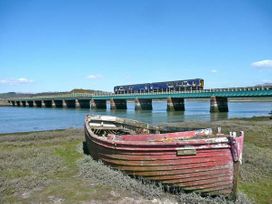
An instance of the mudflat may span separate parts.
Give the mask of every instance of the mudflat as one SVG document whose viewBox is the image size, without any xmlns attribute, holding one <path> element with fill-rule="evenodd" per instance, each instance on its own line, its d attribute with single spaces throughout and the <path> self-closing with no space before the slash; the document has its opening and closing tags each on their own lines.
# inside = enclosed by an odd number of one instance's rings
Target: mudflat
<svg viewBox="0 0 272 204">
<path fill-rule="evenodd" d="M 68 129 L 64 130 L 7 134 L 0 135 L 0 203 L 118 203 L 230 203 L 231 201 L 218 197 L 213 198 L 209 197 L 202 197 L 193 193 L 191 194 L 179 192 L 167 192 L 162 185 L 156 185 L 145 180 L 135 179 L 125 175 L 93 160 L 90 156 L 84 155 L 82 149 L 82 143 L 84 140 L 84 134 L 83 129 Z M 241 170 L 239 182 L 239 193 L 238 200 L 234 203 L 272 203 L 272 121 L 267 117 L 257 117 L 248 119 L 237 119 L 225 120 L 214 122 L 194 122 L 159 124 L 163 126 L 174 129 L 202 128 L 209 127 L 215 128 L 220 126 L 225 134 L 231 131 L 245 131 L 245 145 L 243 157 L 243 164 Z"/>
<path fill-rule="evenodd" d="M 11 105 L 7 102 L 9 101 L 2 100 L 0 98 L 0 106 L 9 106 Z"/>
</svg>

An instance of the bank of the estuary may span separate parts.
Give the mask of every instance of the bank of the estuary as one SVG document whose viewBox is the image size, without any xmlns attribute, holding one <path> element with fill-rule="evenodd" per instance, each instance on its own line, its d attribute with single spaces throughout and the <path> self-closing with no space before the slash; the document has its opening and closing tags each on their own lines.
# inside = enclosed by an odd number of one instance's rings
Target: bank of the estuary
<svg viewBox="0 0 272 204">
<path fill-rule="evenodd" d="M 3 100 L 0 99 L 0 107 L 3 106 L 10 106 L 10 103 L 7 102 L 9 101 Z"/>
<path fill-rule="evenodd" d="M 92 160 L 89 156 L 85 156 L 82 152 L 82 142 L 84 139 L 84 134 L 83 129 L 68 129 L 64 130 L 21 133 L 0 135 L 0 203 L 117 203 L 159 203 L 163 202 L 168 203 L 227 203 L 232 202 L 219 198 L 203 198 L 194 194 L 172 194 L 164 192 L 160 186 L 156 186 L 152 184 L 133 179 Z M 246 136 L 245 140 L 244 163 L 241 170 L 239 186 L 239 200 L 235 203 L 249 203 L 248 198 L 257 203 L 271 203 L 272 199 L 270 193 L 272 189 L 272 121 L 267 117 L 262 118 L 240 119 L 236 119 L 213 122 L 197 122 L 175 123 L 167 124 L 167 126 L 184 128 L 213 127 L 221 126 L 224 132 L 233 131 L 244 130 Z"/>
</svg>

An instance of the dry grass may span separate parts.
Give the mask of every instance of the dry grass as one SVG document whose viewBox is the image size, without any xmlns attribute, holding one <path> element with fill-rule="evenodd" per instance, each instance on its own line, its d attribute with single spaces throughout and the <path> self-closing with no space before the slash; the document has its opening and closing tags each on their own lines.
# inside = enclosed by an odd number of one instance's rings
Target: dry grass
<svg viewBox="0 0 272 204">
<path fill-rule="evenodd" d="M 159 201 L 167 203 L 186 203 L 190 204 L 203 203 L 209 203 L 213 204 L 220 203 L 234 203 L 234 202 L 224 199 L 226 198 L 218 197 L 213 198 L 211 197 L 201 197 L 200 195 L 193 193 L 174 192 L 170 192 L 166 190 L 165 186 L 158 184 L 152 182 L 144 179 L 135 179 L 123 174 L 123 173 L 112 169 L 109 167 L 104 165 L 100 162 L 96 162 L 89 156 L 85 156 L 84 159 L 80 160 L 79 163 L 81 175 L 88 181 L 89 178 L 93 183 L 95 180 L 95 185 L 102 186 L 106 185 L 114 188 L 118 187 L 118 190 L 121 191 L 122 195 L 128 195 L 133 198 L 137 198 L 138 201 Z M 235 203 L 249 203 L 251 202 L 242 194 L 239 194 L 237 201 Z"/>
</svg>

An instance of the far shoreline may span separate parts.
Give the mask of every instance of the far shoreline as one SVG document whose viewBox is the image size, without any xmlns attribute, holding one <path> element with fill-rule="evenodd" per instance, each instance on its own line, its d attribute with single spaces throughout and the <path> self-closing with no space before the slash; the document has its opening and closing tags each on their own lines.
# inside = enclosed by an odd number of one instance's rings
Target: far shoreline
<svg viewBox="0 0 272 204">
<path fill-rule="evenodd" d="M 83 127 L 76 127 L 72 128 L 72 127 L 70 128 L 52 129 L 46 130 L 28 131 L 16 132 L 0 133 L 0 137 L 4 136 L 15 135 L 23 135 L 35 133 L 48 133 L 53 132 L 51 133 L 58 132 L 63 132 L 69 130 L 83 130 Z M 232 118 L 215 121 L 209 121 L 211 122 L 205 121 L 203 122 L 205 123 L 219 122 L 226 121 L 233 121 L 237 120 L 248 121 L 267 121 L 272 120 L 271 117 L 272 116 L 255 116 L 251 117 L 248 117 Z M 173 124 L 177 125 L 180 124 L 200 123 L 201 123 L 204 121 L 188 121 L 184 122 L 172 122 L 162 123 L 156 124 L 160 126 L 161 125 L 165 126 Z"/>
</svg>

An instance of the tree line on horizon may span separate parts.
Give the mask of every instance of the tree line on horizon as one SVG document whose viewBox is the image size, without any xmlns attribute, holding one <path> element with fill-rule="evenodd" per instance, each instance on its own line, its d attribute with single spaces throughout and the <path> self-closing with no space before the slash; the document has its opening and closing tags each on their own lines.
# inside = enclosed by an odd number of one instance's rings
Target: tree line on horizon
<svg viewBox="0 0 272 204">
<path fill-rule="evenodd" d="M 108 92 L 107 92 L 99 90 L 81 89 L 72 89 L 74 90 L 63 92 L 50 92 L 32 93 L 26 93 L 14 92 L 0 93 L 0 98 L 5 98 L 22 97 L 28 97 L 37 96 L 54 95 L 64 94 L 77 93 L 86 93 L 91 94 L 106 93 L 110 93 Z"/>
</svg>

